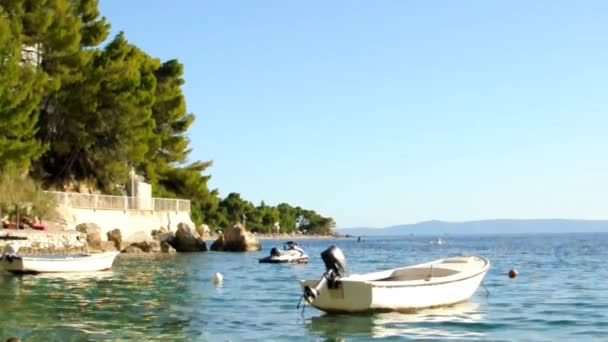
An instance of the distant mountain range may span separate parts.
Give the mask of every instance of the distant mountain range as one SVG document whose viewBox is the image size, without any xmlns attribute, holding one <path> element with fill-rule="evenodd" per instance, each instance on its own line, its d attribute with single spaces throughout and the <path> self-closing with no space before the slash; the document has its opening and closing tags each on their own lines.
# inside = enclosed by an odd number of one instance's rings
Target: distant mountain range
<svg viewBox="0 0 608 342">
<path fill-rule="evenodd" d="M 352 228 L 340 228 L 335 230 L 342 234 L 350 234 L 354 236 L 375 235 L 383 235 L 387 236 L 417 234 L 418 235 L 438 235 L 449 234 L 453 235 L 464 234 L 500 234 L 504 233 L 515 234 L 538 233 L 565 233 L 588 232 L 608 232 L 608 220 L 586 220 L 564 219 L 496 219 L 492 220 L 487 220 L 460 222 L 448 222 L 435 220 L 422 222 L 414 224 L 408 224 L 392 226 L 383 228 L 362 227 Z"/>
</svg>

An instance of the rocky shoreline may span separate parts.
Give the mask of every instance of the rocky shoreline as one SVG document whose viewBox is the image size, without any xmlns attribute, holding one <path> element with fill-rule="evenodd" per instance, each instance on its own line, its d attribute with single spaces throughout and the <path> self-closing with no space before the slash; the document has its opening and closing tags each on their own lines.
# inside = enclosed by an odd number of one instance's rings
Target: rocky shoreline
<svg viewBox="0 0 608 342">
<path fill-rule="evenodd" d="M 62 231 L 46 232 L 30 229 L 0 229 L 0 254 L 6 245 L 17 243 L 20 247 L 20 253 L 25 254 L 68 254 L 85 253 L 87 249 L 86 235 L 77 231 Z"/>
<path fill-rule="evenodd" d="M 48 231 L 5 229 L 0 230 L 0 249 L 10 243 L 19 243 L 23 254 L 49 254 L 92 253 L 110 251 L 119 251 L 126 254 L 190 252 L 218 251 L 237 252 L 262 250 L 260 240 L 282 240 L 333 239 L 342 237 L 338 235 L 326 235 L 278 234 L 255 234 L 248 231 L 240 223 L 226 229 L 221 234 L 212 234 L 206 224 L 195 228 L 186 223 L 179 223 L 175 232 L 163 227 L 148 234 L 142 231 L 124 238 L 120 229 L 115 229 L 107 232 L 106 236 L 102 236 L 102 230 L 96 223 L 83 223 L 76 226 L 76 230 L 66 230 Z"/>
</svg>

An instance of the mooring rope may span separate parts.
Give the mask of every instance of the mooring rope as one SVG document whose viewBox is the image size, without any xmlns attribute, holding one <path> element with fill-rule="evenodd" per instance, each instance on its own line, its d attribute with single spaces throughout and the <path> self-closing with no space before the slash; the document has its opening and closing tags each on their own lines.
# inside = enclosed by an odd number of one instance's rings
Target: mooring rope
<svg viewBox="0 0 608 342">
<path fill-rule="evenodd" d="M 302 304 L 302 299 L 306 298 L 304 297 L 306 296 L 302 295 L 299 300 L 297 305 L 296 309 L 299 309 L 301 302 Z M 305 301 L 302 305 L 302 309 L 301 313 L 302 317 L 304 315 L 304 311 L 306 306 L 306 302 Z"/>
<path fill-rule="evenodd" d="M 487 288 L 483 282 L 482 281 L 481 285 L 486 291 L 487 292 L 487 296 L 491 295 L 490 294 L 490 292 Z"/>
</svg>

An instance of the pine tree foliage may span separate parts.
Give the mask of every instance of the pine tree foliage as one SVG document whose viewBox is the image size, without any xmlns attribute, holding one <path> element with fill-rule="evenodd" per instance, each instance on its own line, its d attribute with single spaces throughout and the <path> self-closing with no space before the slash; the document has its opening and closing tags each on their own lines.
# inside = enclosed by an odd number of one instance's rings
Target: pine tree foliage
<svg viewBox="0 0 608 342">
<path fill-rule="evenodd" d="M 49 152 L 43 158 L 45 170 L 55 177 L 65 181 L 72 178 L 93 183 L 99 188 L 108 191 L 115 183 L 125 183 L 131 165 L 143 161 L 148 148 L 147 143 L 152 132 L 153 122 L 151 117 L 156 83 L 154 72 L 159 62 L 127 42 L 123 34 L 119 34 L 101 51 L 97 51 L 83 68 L 85 77 L 80 81 L 65 85 L 57 96 L 62 104 L 54 109 L 62 118 L 62 126 L 57 131 Z"/>
<path fill-rule="evenodd" d="M 183 65 L 176 60 L 171 60 L 164 63 L 155 71 L 155 75 L 157 83 L 156 87 L 155 100 L 152 110 L 152 117 L 154 121 L 153 133 L 149 142 L 149 148 L 145 162 L 142 168 L 148 179 L 155 182 L 173 167 L 186 162 L 191 150 L 189 146 L 189 140 L 186 135 L 187 131 L 194 120 L 194 114 L 187 113 L 185 101 L 181 88 L 184 83 L 183 76 Z"/>
<path fill-rule="evenodd" d="M 44 146 L 34 137 L 37 131 L 38 107 L 42 94 L 42 86 L 44 75 L 40 73 L 33 67 L 21 62 L 21 54 L 20 27 L 15 21 L 10 19 L 0 9 L 0 170 L 10 167 L 24 169 L 28 167 L 33 159 L 38 158 L 44 150 Z"/>
<path fill-rule="evenodd" d="M 234 192 L 221 199 L 217 190 L 209 189 L 210 176 L 205 174 L 211 165 L 210 161 L 189 161 L 191 150 L 188 132 L 196 116 L 188 112 L 182 88 L 185 82 L 183 65 L 176 59 L 160 62 L 129 42 L 123 32 L 107 41 L 110 25 L 100 13 L 97 0 L 0 0 L 0 173 L 4 169 L 30 170 L 32 176 L 50 186 L 60 188 L 67 184 L 85 183 L 107 193 L 115 190 L 128 182 L 131 166 L 152 184 L 155 197 L 190 198 L 192 218 L 198 223 L 203 222 L 220 229 L 245 220 L 249 229 L 267 233 L 277 221 L 284 232 L 304 231 L 327 234 L 335 224 L 331 218 L 324 217 L 313 211 L 283 203 L 275 207 L 262 203 L 257 207 Z"/>
</svg>

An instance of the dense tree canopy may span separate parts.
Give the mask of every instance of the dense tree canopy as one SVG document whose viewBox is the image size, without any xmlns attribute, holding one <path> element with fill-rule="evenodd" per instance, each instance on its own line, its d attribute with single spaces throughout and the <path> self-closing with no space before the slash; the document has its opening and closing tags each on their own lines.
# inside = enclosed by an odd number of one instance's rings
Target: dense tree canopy
<svg viewBox="0 0 608 342">
<path fill-rule="evenodd" d="M 278 222 L 282 232 L 330 233 L 335 222 L 314 212 L 283 203 L 275 207 L 262 203 L 257 206 L 232 192 L 223 199 L 207 186 L 210 176 L 205 174 L 212 162 L 188 160 L 191 149 L 187 133 L 196 116 L 188 112 L 182 89 L 184 82 L 184 66 L 177 60 L 162 61 L 149 55 L 128 41 L 123 32 L 108 40 L 110 25 L 99 13 L 97 0 L 0 0 L 0 172 L 15 168 L 18 174 L 28 173 L 49 188 L 74 189 L 83 184 L 103 192 L 122 194 L 132 167 L 151 184 L 156 197 L 186 198 L 192 201 L 192 219 L 198 223 L 207 223 L 216 230 L 245 220 L 249 229 L 267 233 Z"/>
<path fill-rule="evenodd" d="M 136 47 L 127 42 L 123 34 L 120 34 L 101 51 L 97 51 L 82 68 L 86 77 L 81 80 L 64 85 L 62 89 L 71 96 L 61 99 L 61 105 L 54 107 L 54 114 L 61 114 L 62 128 L 56 130 L 50 144 L 50 149 L 42 159 L 43 169 L 55 179 L 67 180 L 72 179 L 87 181 L 106 191 L 111 190 L 114 184 L 127 182 L 128 170 L 134 163 L 143 162 L 147 150 L 149 137 L 152 133 L 153 121 L 151 116 L 156 82 L 154 71 L 158 66 L 158 61 L 149 57 Z"/>
<path fill-rule="evenodd" d="M 27 168 L 33 159 L 39 158 L 44 150 L 44 146 L 35 136 L 37 129 L 38 113 L 37 109 L 42 97 L 42 84 L 45 76 L 33 66 L 24 65 L 21 60 L 21 28 L 17 21 L 8 17 L 4 11 L 0 9 L 0 111 L 1 115 L 0 124 L 0 170 L 10 167 Z"/>
</svg>

